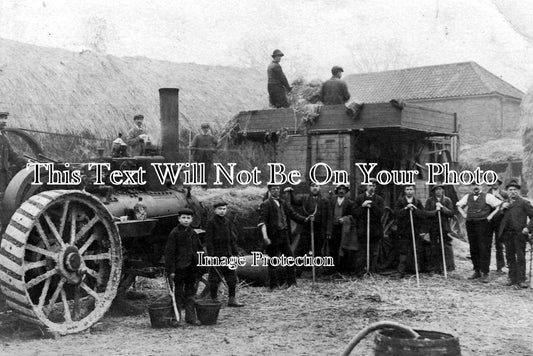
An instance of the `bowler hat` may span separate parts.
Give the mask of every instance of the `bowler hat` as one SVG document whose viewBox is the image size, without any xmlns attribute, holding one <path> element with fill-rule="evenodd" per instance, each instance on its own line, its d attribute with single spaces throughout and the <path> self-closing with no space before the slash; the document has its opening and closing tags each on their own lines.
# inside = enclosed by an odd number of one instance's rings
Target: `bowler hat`
<svg viewBox="0 0 533 356">
<path fill-rule="evenodd" d="M 336 195 L 337 193 L 339 188 L 344 187 L 346 191 L 349 191 L 350 189 L 349 184 L 337 184 L 334 191 Z"/>
<path fill-rule="evenodd" d="M 516 180 L 511 180 L 506 186 L 506 190 L 510 188 L 511 187 L 515 187 L 517 189 L 521 189 L 521 187 Z"/>
<path fill-rule="evenodd" d="M 444 189 L 444 185 L 441 183 L 437 183 L 437 184 L 431 187 L 431 191 L 435 191 L 437 188 L 441 188 Z"/>
<path fill-rule="evenodd" d="M 339 72 L 344 72 L 343 68 L 339 66 L 333 66 L 330 73 L 335 74 Z"/>
<path fill-rule="evenodd" d="M 202 123 L 201 126 L 201 128 L 210 128 L 210 127 L 209 123 Z"/>
<path fill-rule="evenodd" d="M 7 118 L 9 114 L 9 112 L 0 112 L 0 118 L 6 117 Z"/>
<path fill-rule="evenodd" d="M 280 56 L 280 57 L 284 56 L 283 51 L 282 53 L 279 49 L 275 49 L 273 52 L 272 57 L 275 57 Z"/>
<path fill-rule="evenodd" d="M 178 211 L 178 216 L 185 215 L 192 215 L 190 216 L 194 215 L 194 214 L 193 210 L 192 210 L 188 208 L 183 208 Z"/>
<path fill-rule="evenodd" d="M 144 118 L 144 116 L 140 114 L 136 115 L 133 117 L 133 120 L 143 120 Z"/>
<path fill-rule="evenodd" d="M 213 206 L 215 208 L 223 206 L 227 206 L 228 205 L 225 201 L 221 200 L 216 202 L 215 202 Z"/>
</svg>

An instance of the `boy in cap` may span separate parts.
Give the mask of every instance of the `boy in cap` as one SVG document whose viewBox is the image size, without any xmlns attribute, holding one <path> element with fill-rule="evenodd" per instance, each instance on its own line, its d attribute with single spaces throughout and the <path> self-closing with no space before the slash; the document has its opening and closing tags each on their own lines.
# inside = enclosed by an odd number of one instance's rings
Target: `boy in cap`
<svg viewBox="0 0 533 356">
<path fill-rule="evenodd" d="M 0 112 L 0 192 L 0 196 L 5 191 L 11 177 L 10 165 L 13 164 L 18 168 L 16 169 L 21 169 L 27 164 L 27 159 L 20 156 L 13 150 L 7 138 L 4 133 L 4 130 L 7 124 L 7 121 L 9 114 L 8 112 Z"/>
<path fill-rule="evenodd" d="M 452 271 L 455 269 L 451 239 L 448 234 L 451 230 L 449 221 L 454 215 L 453 203 L 450 198 L 444 196 L 444 185 L 438 184 L 431 188 L 432 195 L 427 200 L 425 206 L 426 214 L 428 221 L 431 246 L 431 256 L 429 270 L 438 273 L 443 272 L 443 263 L 442 248 L 440 238 L 441 230 L 445 248 L 446 271 Z M 441 216 L 441 227 L 439 227 L 439 211 Z"/>
<path fill-rule="evenodd" d="M 230 223 L 226 217 L 227 211 L 227 203 L 223 201 L 218 201 L 213 205 L 214 209 L 214 217 L 207 221 L 205 241 L 208 256 L 215 257 L 225 257 L 238 256 L 235 234 Z M 227 266 L 211 266 L 209 272 L 208 280 L 211 298 L 217 302 L 218 289 L 222 276 L 226 281 L 229 292 L 228 307 L 243 307 L 244 305 L 238 302 L 236 298 L 236 292 L 237 278 L 236 271 L 231 269 Z"/>
<path fill-rule="evenodd" d="M 198 253 L 203 251 L 199 238 L 194 229 L 190 226 L 192 222 L 194 212 L 190 209 L 183 209 L 178 212 L 178 218 L 179 224 L 170 232 L 165 249 L 165 261 L 169 282 L 175 286 L 175 295 L 179 309 L 185 306 L 185 321 L 190 324 L 195 325 L 201 325 L 197 319 L 194 306 L 196 291 L 196 283 L 199 272 L 198 267 Z M 180 315 L 182 310 L 179 310 Z"/>
<path fill-rule="evenodd" d="M 324 105 L 336 105 L 345 104 L 350 98 L 350 94 L 347 85 L 345 81 L 341 79 L 343 71 L 343 68 L 339 66 L 334 66 L 331 70 L 332 76 L 330 79 L 323 83 L 322 87 L 321 92 L 322 101 Z"/>
<path fill-rule="evenodd" d="M 525 256 L 526 244 L 528 240 L 528 235 L 533 229 L 533 208 L 530 202 L 520 197 L 520 186 L 517 182 L 513 180 L 505 187 L 509 197 L 501 204 L 500 209 L 504 214 L 501 220 L 499 233 L 502 237 L 505 244 L 506 255 L 509 267 L 509 285 L 514 285 L 518 288 L 527 288 L 525 269 L 526 269 L 526 260 Z M 531 219 L 529 225 L 526 226 L 528 217 Z"/>
<path fill-rule="evenodd" d="M 272 57 L 273 59 L 267 69 L 268 81 L 267 89 L 268 87 L 269 98 L 270 104 L 275 108 L 289 108 L 290 105 L 287 99 L 287 92 L 291 92 L 292 88 L 291 88 L 285 75 L 279 63 L 284 55 L 280 50 L 277 49 L 273 51 Z"/>
<path fill-rule="evenodd" d="M 192 155 L 195 162 L 205 164 L 205 176 L 207 187 L 211 186 L 212 179 L 211 174 L 213 163 L 213 156 L 215 151 L 218 144 L 218 140 L 211 134 L 209 132 L 211 126 L 207 123 L 203 123 L 201 126 L 201 133 L 196 135 L 193 139 L 190 146 Z"/>
</svg>

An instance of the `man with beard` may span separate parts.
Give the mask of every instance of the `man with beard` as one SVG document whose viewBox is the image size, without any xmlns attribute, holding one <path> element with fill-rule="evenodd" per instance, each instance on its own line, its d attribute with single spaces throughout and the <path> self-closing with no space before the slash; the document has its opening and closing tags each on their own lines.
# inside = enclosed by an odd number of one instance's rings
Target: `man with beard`
<svg viewBox="0 0 533 356">
<path fill-rule="evenodd" d="M 452 200 L 444 195 L 444 187 L 440 184 L 432 187 L 432 195 L 426 200 L 425 208 L 428 219 L 431 247 L 430 270 L 439 273 L 443 273 L 443 261 L 441 241 L 441 231 L 445 247 L 445 251 L 446 271 L 452 271 L 455 269 L 452 243 L 452 239 L 447 235 L 451 230 L 449 220 L 454 214 Z M 440 222 L 441 226 L 439 228 L 439 212 L 441 216 Z"/>
<path fill-rule="evenodd" d="M 323 256 L 328 255 L 327 246 L 331 239 L 330 206 L 329 201 L 320 194 L 320 185 L 310 182 L 310 192 L 301 202 L 301 208 L 304 216 L 314 215 L 314 219 L 304 226 L 295 254 L 297 256 L 302 256 L 311 252 L 311 228 L 313 228 L 315 256 Z M 337 263 L 338 247 L 337 245 L 337 254 L 331 249 L 331 255 Z"/>
<path fill-rule="evenodd" d="M 456 204 L 460 212 L 466 219 L 466 227 L 470 247 L 470 251 L 474 272 L 468 279 L 480 279 L 484 283 L 489 283 L 489 271 L 492 240 L 489 223 L 493 216 L 492 211 L 501 204 L 501 200 L 490 194 L 483 193 L 480 186 L 473 184 L 472 193 L 464 195 Z M 463 209 L 467 205 L 468 211 L 466 214 Z"/>
<path fill-rule="evenodd" d="M 506 255 L 509 266 L 509 286 L 515 285 L 518 288 L 527 288 L 525 269 L 526 269 L 526 260 L 525 256 L 526 244 L 528 240 L 528 235 L 533 229 L 533 208 L 530 202 L 520 197 L 520 185 L 515 181 L 511 181 L 506 187 L 508 197 L 499 208 L 503 213 L 499 232 L 505 244 Z M 526 227 L 528 217 L 532 219 Z"/>
<path fill-rule="evenodd" d="M 383 236 L 383 229 L 381 219 L 385 210 L 385 204 L 383 198 L 375 193 L 377 185 L 377 180 L 371 179 L 369 185 L 366 185 L 366 191 L 355 198 L 354 206 L 354 215 L 357 220 L 359 246 L 357 260 L 357 272 L 360 273 L 366 268 L 367 238 L 367 227 L 370 237 L 370 272 L 376 272 L 378 259 L 379 243 Z"/>
<path fill-rule="evenodd" d="M 399 240 L 399 263 L 397 269 L 398 277 L 404 277 L 406 270 L 408 257 L 412 256 L 414 262 L 414 254 L 418 252 L 414 250 L 413 241 L 413 227 L 416 245 L 417 245 L 417 251 L 421 245 L 421 240 L 419 236 L 420 229 L 424 216 L 423 206 L 420 200 L 415 197 L 415 185 L 406 185 L 404 188 L 404 194 L 397 201 L 395 205 L 395 211 Z M 413 220 L 411 225 L 411 215 Z"/>
<path fill-rule="evenodd" d="M 306 223 L 310 217 L 305 217 L 295 212 L 292 207 L 283 200 L 279 198 L 280 194 L 280 185 L 268 185 L 269 196 L 268 199 L 264 200 L 260 207 L 260 222 L 259 224 L 265 245 L 266 253 L 271 257 L 283 255 L 294 257 L 290 246 L 290 227 L 289 225 L 290 219 L 302 224 Z M 275 272 L 275 267 L 269 264 L 268 267 L 270 291 L 280 285 Z M 296 279 L 294 266 L 286 266 L 285 269 L 287 275 L 287 279 L 285 285 L 289 287 L 296 284 Z"/>
</svg>

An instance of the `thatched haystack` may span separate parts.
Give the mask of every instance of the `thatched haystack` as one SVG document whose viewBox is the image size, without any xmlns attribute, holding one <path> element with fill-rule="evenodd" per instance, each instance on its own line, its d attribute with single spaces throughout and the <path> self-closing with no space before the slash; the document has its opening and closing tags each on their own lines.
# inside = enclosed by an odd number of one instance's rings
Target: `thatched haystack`
<svg viewBox="0 0 533 356">
<path fill-rule="evenodd" d="M 522 135 L 523 153 L 523 159 L 522 174 L 528 187 L 533 187 L 533 87 L 531 87 L 526 94 L 521 103 L 521 121 L 523 125 Z M 528 198 L 533 199 L 533 189 L 530 189 L 528 193 Z"/>
<path fill-rule="evenodd" d="M 466 168 L 473 169 L 481 165 L 512 161 L 518 160 L 522 159 L 522 145 L 520 139 L 518 138 L 502 138 L 488 141 L 484 143 L 476 145 L 470 145 L 468 144 L 462 145 L 459 155 L 459 160 L 461 165 Z"/>
<path fill-rule="evenodd" d="M 10 126 L 15 126 L 53 132 L 70 133 L 109 139 L 115 138 L 118 132 L 125 132 L 132 124 L 132 116 L 137 113 L 143 113 L 151 135 L 157 142 L 160 138 L 158 89 L 164 87 L 180 87 L 180 109 L 183 127 L 197 130 L 202 122 L 211 122 L 215 129 L 219 128 L 237 112 L 265 106 L 268 99 L 266 91 L 266 75 L 250 69 L 190 64 L 181 64 L 138 57 L 119 57 L 100 55 L 87 51 L 79 53 L 24 44 L 0 38 L 0 111 L 11 112 Z"/>
</svg>

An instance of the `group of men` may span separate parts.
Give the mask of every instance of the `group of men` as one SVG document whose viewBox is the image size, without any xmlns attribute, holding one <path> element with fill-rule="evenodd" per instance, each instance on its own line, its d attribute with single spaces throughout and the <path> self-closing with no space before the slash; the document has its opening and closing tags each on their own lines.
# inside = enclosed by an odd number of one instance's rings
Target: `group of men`
<svg viewBox="0 0 533 356">
<path fill-rule="evenodd" d="M 415 185 L 404 185 L 403 193 L 391 210 L 394 222 L 387 234 L 390 253 L 395 261 L 390 264 L 391 256 L 383 256 L 384 225 L 382 219 L 386 211 L 384 199 L 376 193 L 377 184 L 374 180 L 353 200 L 348 197 L 349 185 L 338 185 L 335 189 L 335 195 L 332 199 L 322 196 L 319 185 L 311 184 L 309 194 L 299 199 L 292 196 L 292 188 L 285 188 L 286 200 L 280 197 L 280 187 L 275 185 L 268 186 L 268 193 L 260 209 L 260 225 L 267 253 L 271 256 L 281 255 L 294 256 L 310 255 L 319 256 L 332 256 L 335 266 L 323 273 L 353 273 L 360 275 L 369 272 L 383 272 L 386 267 L 393 267 L 393 276 L 402 277 L 417 267 L 421 272 L 440 273 L 455 270 L 453 253 L 450 220 L 454 215 L 455 208 L 450 198 L 445 195 L 445 186 L 438 184 L 431 187 L 431 195 L 424 204 L 415 195 Z M 505 264 L 502 244 L 504 244 L 509 272 L 509 285 L 526 289 L 525 252 L 529 232 L 533 230 L 533 221 L 527 224 L 527 218 L 533 218 L 533 207 L 528 201 L 520 197 L 520 186 L 513 180 L 506 187 L 506 191 L 500 190 L 500 181 L 487 193 L 482 192 L 480 186 L 473 186 L 471 193 L 467 194 L 456 204 L 459 211 L 464 213 L 474 273 L 469 279 L 479 279 L 484 283 L 489 282 L 490 253 L 494 234 L 497 249 L 497 270 L 500 274 Z M 290 286 L 296 283 L 294 267 L 288 267 L 285 273 L 287 279 L 281 280 L 274 267 L 269 269 L 270 289 L 283 285 Z M 291 235 L 290 219 L 303 225 L 301 233 L 294 240 Z"/>
<path fill-rule="evenodd" d="M 284 55 L 282 51 L 275 49 L 272 55 L 272 61 L 267 69 L 268 80 L 267 89 L 268 89 L 270 105 L 275 108 L 289 108 L 290 106 L 287 96 L 292 90 L 280 64 L 281 59 Z M 330 79 L 323 83 L 321 91 L 321 99 L 324 105 L 334 105 L 345 104 L 350 98 L 350 94 L 346 82 L 342 78 L 343 68 L 339 66 L 333 66 L 331 70 L 332 76 Z"/>
</svg>

